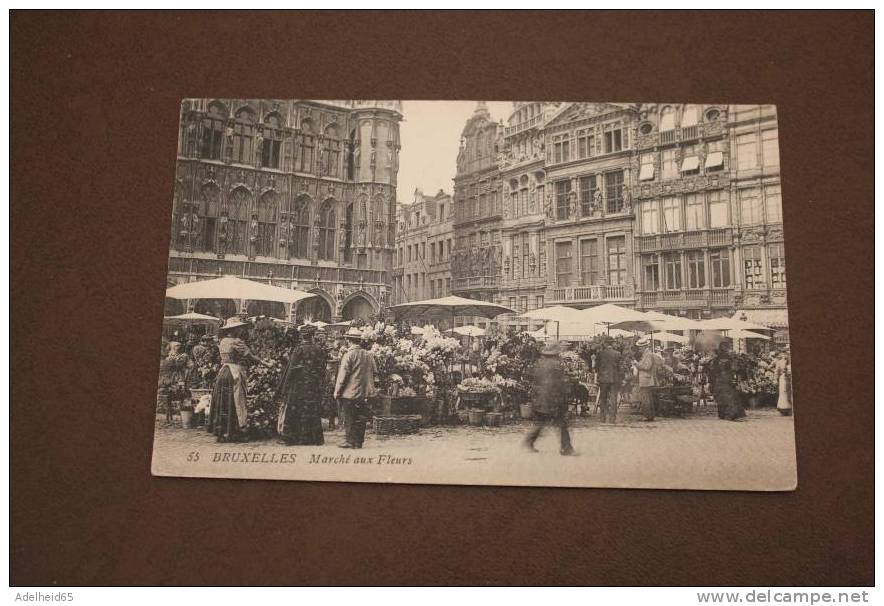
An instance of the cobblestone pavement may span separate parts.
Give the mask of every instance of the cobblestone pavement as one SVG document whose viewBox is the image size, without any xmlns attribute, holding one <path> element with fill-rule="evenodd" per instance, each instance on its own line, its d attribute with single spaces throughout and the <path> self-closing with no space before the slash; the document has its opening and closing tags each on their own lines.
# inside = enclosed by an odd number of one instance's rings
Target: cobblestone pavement
<svg viewBox="0 0 884 606">
<path fill-rule="evenodd" d="M 284 446 L 270 440 L 236 444 L 217 444 L 212 436 L 199 429 L 185 430 L 158 417 L 155 438 L 153 469 L 159 475 L 428 483 L 489 483 L 511 485 L 533 485 L 786 490 L 796 485 L 793 419 L 771 410 L 754 410 L 739 422 L 722 421 L 711 411 L 682 418 L 660 418 L 652 422 L 642 422 L 638 416 L 624 413 L 615 425 L 601 425 L 595 417 L 574 419 L 571 424 L 571 437 L 579 456 L 563 457 L 558 454 L 558 431 L 548 427 L 536 444 L 541 453 L 532 454 L 521 447 L 531 423 L 525 422 L 494 428 L 464 426 L 423 428 L 419 433 L 405 436 L 380 437 L 368 432 L 363 450 L 341 450 L 336 445 L 343 441 L 343 430 L 326 431 L 324 446 Z"/>
</svg>

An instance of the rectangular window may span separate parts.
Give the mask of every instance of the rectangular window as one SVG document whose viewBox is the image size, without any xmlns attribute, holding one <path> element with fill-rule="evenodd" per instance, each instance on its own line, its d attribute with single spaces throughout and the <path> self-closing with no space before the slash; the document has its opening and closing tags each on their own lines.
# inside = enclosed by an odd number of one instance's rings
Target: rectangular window
<svg viewBox="0 0 884 606">
<path fill-rule="evenodd" d="M 705 224 L 704 216 L 705 212 L 704 198 L 702 194 L 693 193 L 685 195 L 685 230 L 699 230 L 704 228 Z"/>
<path fill-rule="evenodd" d="M 763 219 L 762 212 L 763 207 L 758 188 L 748 188 L 739 190 L 739 194 L 741 217 L 741 225 L 756 225 L 762 223 Z"/>
<path fill-rule="evenodd" d="M 541 232 L 539 244 L 538 259 L 538 276 L 545 277 L 546 273 L 546 243 L 545 234 Z"/>
<path fill-rule="evenodd" d="M 570 142 L 566 135 L 564 137 L 554 141 L 553 147 L 554 149 L 554 163 L 561 163 L 570 161 Z"/>
<path fill-rule="evenodd" d="M 771 244 L 768 249 L 768 253 L 770 265 L 771 281 L 771 288 L 786 288 L 786 271 L 784 251 L 784 246 L 781 242 L 776 244 Z"/>
<path fill-rule="evenodd" d="M 621 285 L 626 283 L 626 263 L 625 240 L 623 235 L 618 237 L 612 237 L 607 239 L 608 264 L 608 284 L 613 285 Z"/>
<path fill-rule="evenodd" d="M 254 125 L 238 121 L 234 125 L 234 136 L 233 161 L 242 164 L 252 164 Z"/>
<path fill-rule="evenodd" d="M 736 143 L 737 147 L 737 170 L 749 170 L 757 168 L 758 163 L 757 161 L 756 138 L 755 132 L 742 135 L 738 135 Z"/>
<path fill-rule="evenodd" d="M 528 311 L 528 297 L 526 296 L 521 296 L 519 300 L 519 312 L 524 313 Z"/>
<path fill-rule="evenodd" d="M 555 182 L 556 196 L 556 218 L 559 220 L 567 219 L 569 215 L 569 199 L 568 201 L 571 185 L 570 180 L 564 180 Z"/>
<path fill-rule="evenodd" d="M 642 234 L 656 234 L 659 230 L 659 220 L 658 203 L 655 199 L 642 204 L 641 212 L 642 228 Z"/>
<path fill-rule="evenodd" d="M 664 277 L 664 286 L 666 290 L 680 290 L 682 287 L 681 259 L 680 253 L 668 253 L 663 255 Z"/>
<path fill-rule="evenodd" d="M 731 280 L 730 257 L 728 249 L 710 250 L 710 261 L 712 276 L 712 286 L 715 288 L 723 288 L 731 286 Z"/>
<path fill-rule="evenodd" d="M 678 174 L 675 153 L 675 149 L 668 149 L 661 152 L 661 179 L 665 180 L 677 178 Z"/>
<path fill-rule="evenodd" d="M 715 228 L 726 227 L 729 223 L 729 214 L 728 210 L 729 200 L 729 193 L 725 190 L 717 190 L 709 193 L 709 228 Z"/>
<path fill-rule="evenodd" d="M 607 209 L 607 213 L 618 213 L 623 211 L 623 183 L 624 182 L 623 171 L 610 172 L 605 174 L 605 186 Z"/>
<path fill-rule="evenodd" d="M 312 137 L 308 136 L 304 136 L 302 139 L 302 144 L 300 152 L 300 172 L 312 172 L 313 168 L 313 150 L 314 150 Z"/>
<path fill-rule="evenodd" d="M 781 189 L 779 184 L 775 185 L 764 186 L 766 221 L 768 223 L 779 223 L 783 222 L 781 200 Z"/>
<path fill-rule="evenodd" d="M 701 251 L 690 251 L 686 253 L 686 261 L 688 273 L 688 288 L 693 289 L 705 288 L 706 284 L 705 265 L 704 253 Z"/>
<path fill-rule="evenodd" d="M 762 265 L 761 250 L 760 246 L 748 246 L 743 249 L 743 257 L 745 284 L 746 289 L 754 289 L 765 287 L 764 278 L 764 273 Z"/>
<path fill-rule="evenodd" d="M 605 153 L 611 153 L 621 151 L 623 147 L 622 129 L 616 129 L 605 132 L 604 136 L 605 146 Z"/>
<path fill-rule="evenodd" d="M 520 195 L 519 210 L 519 216 L 523 216 L 528 214 L 529 210 L 529 204 L 528 202 L 529 192 L 527 188 L 520 190 L 519 195 Z"/>
<path fill-rule="evenodd" d="M 513 297 L 509 297 L 508 307 L 513 310 L 517 311 L 516 301 L 516 297 L 512 296 Z"/>
<path fill-rule="evenodd" d="M 580 267 L 581 275 L 581 285 L 587 286 L 598 284 L 599 276 L 599 262 L 598 239 L 585 239 L 580 241 L 581 257 L 581 263 Z"/>
<path fill-rule="evenodd" d="M 591 215 L 591 211 L 597 183 L 596 176 L 594 175 L 588 176 L 580 177 L 579 184 L 580 192 L 581 215 L 587 217 Z"/>
<path fill-rule="evenodd" d="M 556 242 L 555 246 L 556 256 L 556 284 L 560 287 L 570 286 L 572 274 L 572 242 L 567 241 L 565 242 Z"/>
<path fill-rule="evenodd" d="M 521 242 L 522 258 L 521 265 L 522 277 L 524 278 L 528 277 L 530 270 L 530 255 L 529 236 L 527 232 L 521 234 Z"/>
<path fill-rule="evenodd" d="M 538 309 L 542 309 L 544 306 L 544 296 L 542 295 L 537 295 L 535 298 L 535 308 Z"/>
<path fill-rule="evenodd" d="M 761 140 L 762 138 L 762 158 L 764 167 L 778 167 L 780 163 L 779 157 L 778 136 L 778 129 L 771 129 L 762 131 Z"/>
<path fill-rule="evenodd" d="M 641 181 L 653 180 L 655 172 L 654 153 L 646 153 L 641 155 L 641 163 L 639 179 Z"/>
<path fill-rule="evenodd" d="M 668 232 L 681 231 L 681 211 L 679 198 L 675 197 L 667 197 L 662 199 L 663 219 L 663 231 Z"/>
<path fill-rule="evenodd" d="M 221 160 L 221 149 L 224 132 L 224 126 L 223 121 L 215 119 L 207 118 L 202 121 L 202 130 L 200 142 L 200 156 L 205 159 L 217 160 Z"/>
<path fill-rule="evenodd" d="M 650 256 L 644 256 L 642 259 L 644 281 L 643 282 L 644 291 L 654 291 L 659 290 L 660 284 L 660 271 L 658 259 L 656 255 L 652 255 Z"/>
</svg>

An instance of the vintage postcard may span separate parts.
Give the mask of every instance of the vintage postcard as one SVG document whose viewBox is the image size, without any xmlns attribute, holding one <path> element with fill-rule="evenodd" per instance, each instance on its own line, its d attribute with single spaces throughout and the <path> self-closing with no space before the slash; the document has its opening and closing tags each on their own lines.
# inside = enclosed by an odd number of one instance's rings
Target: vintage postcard
<svg viewBox="0 0 884 606">
<path fill-rule="evenodd" d="M 771 105 L 618 102 L 326 100 L 206 98 L 182 101 L 160 357 L 152 472 L 159 476 L 407 483 L 792 491 L 797 481 L 777 110 Z"/>
</svg>

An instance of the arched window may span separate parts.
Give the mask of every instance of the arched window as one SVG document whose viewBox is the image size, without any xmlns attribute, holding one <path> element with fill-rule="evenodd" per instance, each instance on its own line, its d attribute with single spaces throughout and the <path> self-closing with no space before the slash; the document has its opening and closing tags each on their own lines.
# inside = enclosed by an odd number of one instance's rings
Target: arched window
<svg viewBox="0 0 884 606">
<path fill-rule="evenodd" d="M 217 160 L 221 159 L 222 144 L 227 116 L 227 111 L 223 104 L 219 102 L 212 102 L 209 106 L 207 115 L 202 119 L 202 128 L 200 138 L 200 157 L 206 159 Z"/>
<path fill-rule="evenodd" d="M 263 135 L 261 163 L 263 167 L 270 168 L 279 169 L 283 136 L 284 132 L 281 117 L 275 113 L 271 113 L 265 119 L 265 127 L 263 130 Z"/>
<path fill-rule="evenodd" d="M 232 161 L 236 163 L 245 164 L 251 164 L 253 161 L 253 152 L 255 125 L 254 113 L 248 108 L 242 108 L 237 113 L 235 117 L 233 151 Z"/>
<path fill-rule="evenodd" d="M 660 125 L 659 130 L 662 132 L 673 130 L 675 127 L 675 114 L 674 109 L 670 106 L 666 106 L 661 111 Z"/>
<path fill-rule="evenodd" d="M 697 105 L 686 105 L 684 108 L 681 123 L 682 128 L 696 125 L 699 121 L 699 109 Z"/>
<path fill-rule="evenodd" d="M 320 211 L 319 238 L 319 248 L 318 255 L 320 259 L 327 260 L 334 260 L 334 249 L 335 237 L 336 217 L 333 200 L 326 200 L 323 204 Z"/>
<path fill-rule="evenodd" d="M 300 196 L 295 200 L 294 209 L 292 214 L 293 244 L 290 253 L 293 257 L 304 258 L 308 258 L 308 249 L 310 230 L 309 203 L 310 199 L 306 196 Z"/>
<path fill-rule="evenodd" d="M 208 183 L 202 187 L 200 194 L 204 217 L 203 224 L 203 236 L 199 246 L 200 250 L 208 252 L 215 252 L 215 246 L 218 218 L 220 215 L 220 191 L 217 185 L 213 183 Z"/>
<path fill-rule="evenodd" d="M 259 199 L 257 208 L 258 224 L 258 238 L 256 244 L 256 254 L 262 256 L 273 256 L 278 207 L 278 196 L 276 192 L 271 190 L 263 194 Z"/>
<path fill-rule="evenodd" d="M 237 187 L 230 195 L 228 202 L 228 216 L 229 220 L 228 231 L 228 242 L 227 251 L 234 254 L 246 254 L 248 247 L 249 198 L 251 197 L 248 191 L 242 187 Z"/>
<path fill-rule="evenodd" d="M 300 172 L 309 173 L 313 172 L 315 140 L 313 136 L 304 134 L 300 136 L 300 147 L 297 168 Z"/>
</svg>

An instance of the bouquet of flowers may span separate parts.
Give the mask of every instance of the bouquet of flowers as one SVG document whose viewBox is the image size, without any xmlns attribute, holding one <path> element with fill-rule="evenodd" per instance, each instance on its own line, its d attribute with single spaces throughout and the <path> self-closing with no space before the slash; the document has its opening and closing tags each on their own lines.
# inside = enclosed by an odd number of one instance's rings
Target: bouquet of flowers
<svg viewBox="0 0 884 606">
<path fill-rule="evenodd" d="M 500 388 L 491 380 L 483 378 L 472 377 L 463 380 L 457 387 L 458 391 L 462 393 L 470 393 L 487 394 L 491 393 L 495 394 L 500 393 Z"/>
<path fill-rule="evenodd" d="M 250 369 L 247 383 L 248 401 L 248 419 L 250 428 L 257 433 L 266 437 L 272 436 L 276 429 L 278 414 L 277 405 L 274 401 L 275 392 L 284 370 L 283 364 L 275 360 L 271 360 L 265 365 L 256 364 Z"/>
</svg>

